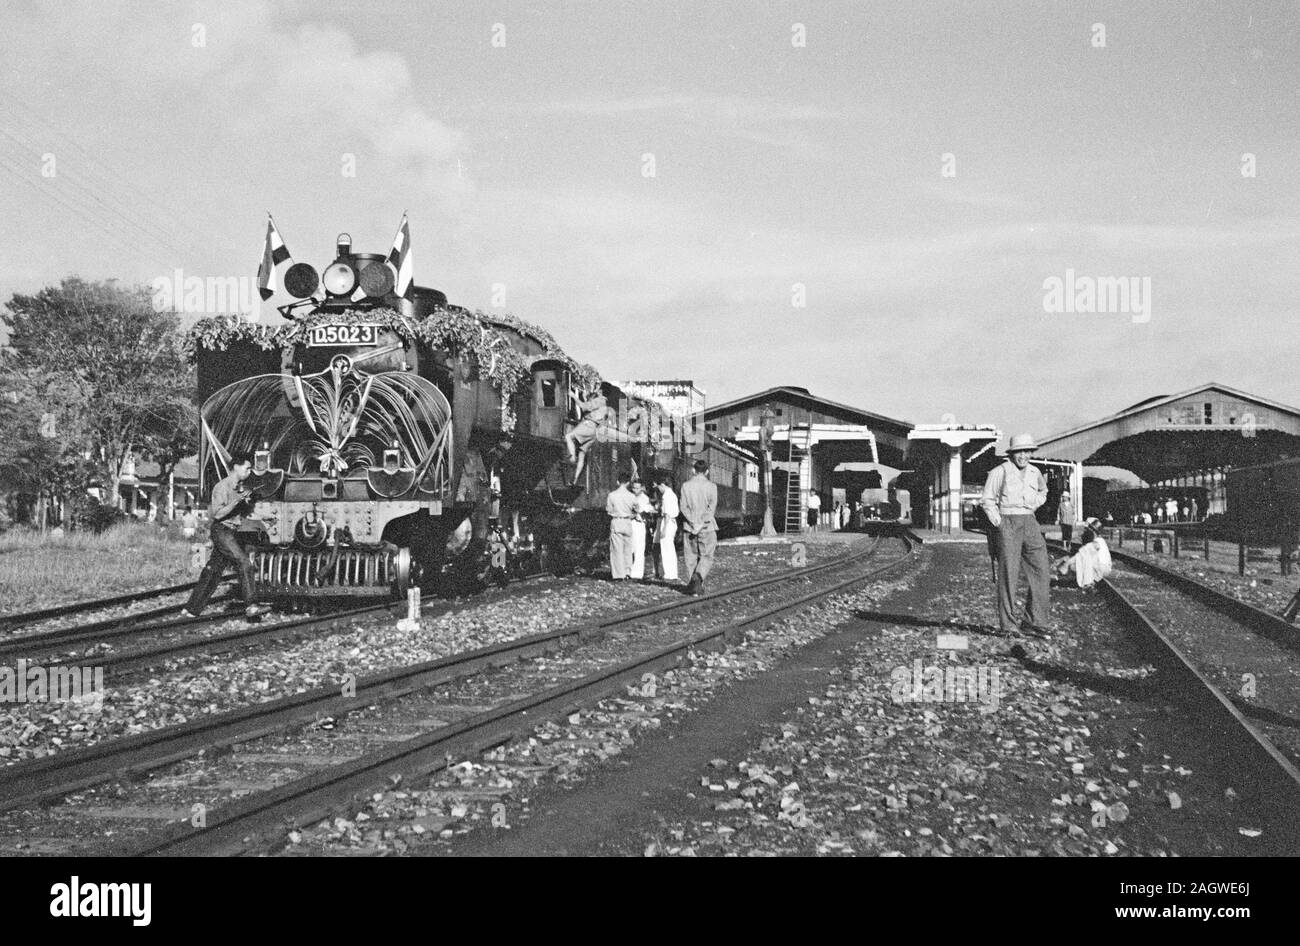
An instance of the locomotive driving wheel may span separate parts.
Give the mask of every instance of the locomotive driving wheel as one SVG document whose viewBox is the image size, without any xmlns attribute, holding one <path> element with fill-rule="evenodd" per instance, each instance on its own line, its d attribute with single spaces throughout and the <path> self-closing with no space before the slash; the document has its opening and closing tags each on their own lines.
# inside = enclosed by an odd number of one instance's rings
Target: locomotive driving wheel
<svg viewBox="0 0 1300 946">
<path fill-rule="evenodd" d="M 413 563 L 409 548 L 403 547 L 394 554 L 391 564 L 394 590 L 398 597 L 405 598 L 413 582 L 418 580 L 420 570 L 418 563 Z"/>
</svg>

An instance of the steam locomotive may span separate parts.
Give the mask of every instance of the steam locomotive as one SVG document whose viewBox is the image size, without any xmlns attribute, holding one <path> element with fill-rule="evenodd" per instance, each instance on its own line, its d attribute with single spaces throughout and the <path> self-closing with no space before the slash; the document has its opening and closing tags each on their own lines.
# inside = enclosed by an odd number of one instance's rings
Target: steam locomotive
<svg viewBox="0 0 1300 946">
<path fill-rule="evenodd" d="M 251 553 L 259 596 L 268 599 L 404 595 L 411 586 L 448 595 L 531 571 L 594 568 L 607 551 L 606 495 L 620 470 L 685 479 L 695 459 L 706 458 L 719 489 L 718 522 L 723 533 L 756 530 L 762 517 L 755 456 L 706 432 L 696 417 L 674 414 L 656 402 L 628 395 L 564 353 L 546 331 L 509 316 L 484 314 L 449 304 L 443 292 L 413 285 L 398 296 L 393 265 L 385 255 L 352 253 L 350 237 L 340 235 L 336 257 L 321 275 L 307 263 L 295 263 L 284 276 L 284 287 L 297 301 L 279 308 L 287 323 L 276 326 L 229 317 L 205 318 L 190 331 L 187 342 L 197 367 L 200 410 L 200 491 L 206 496 L 240 453 L 253 456 L 253 470 L 245 485 L 254 504 L 244 543 Z M 575 485 L 564 437 L 578 422 L 582 393 L 599 390 L 609 407 Z"/>
</svg>

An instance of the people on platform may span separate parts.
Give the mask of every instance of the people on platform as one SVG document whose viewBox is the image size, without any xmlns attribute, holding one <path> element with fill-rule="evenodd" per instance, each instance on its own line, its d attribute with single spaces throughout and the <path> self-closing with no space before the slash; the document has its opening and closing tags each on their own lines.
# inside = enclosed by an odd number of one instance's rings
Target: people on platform
<svg viewBox="0 0 1300 946">
<path fill-rule="evenodd" d="M 848 502 L 846 501 L 839 505 L 839 520 L 838 525 L 840 530 L 846 530 L 850 527 L 851 519 L 851 508 Z"/>
<path fill-rule="evenodd" d="M 1189 515 L 1190 513 L 1190 521 L 1199 521 L 1199 509 L 1197 500 L 1193 497 L 1190 502 Z"/>
<path fill-rule="evenodd" d="M 807 502 L 807 522 L 810 527 L 815 528 L 818 524 L 820 519 L 821 499 L 819 495 L 816 491 L 810 491 Z"/>
<path fill-rule="evenodd" d="M 1062 492 L 1058 505 L 1057 520 L 1060 527 L 1061 539 L 1067 545 L 1071 542 L 1073 525 L 1075 519 L 1075 512 L 1071 495 L 1068 489 Z"/>
<path fill-rule="evenodd" d="M 252 459 L 244 454 L 232 457 L 229 474 L 213 487 L 209 510 L 212 551 L 181 614 L 186 617 L 197 616 L 202 612 L 227 566 L 232 566 L 237 570 L 246 617 L 255 618 L 267 610 L 255 602 L 252 567 L 249 557 L 239 543 L 238 530 L 252 508 L 252 499 L 242 485 L 251 472 Z"/>
<path fill-rule="evenodd" d="M 1179 505 L 1177 499 L 1173 497 L 1168 497 L 1165 502 L 1166 512 L 1166 518 L 1168 522 L 1174 522 L 1178 521 L 1178 517 Z"/>
<path fill-rule="evenodd" d="M 1007 452 L 1007 460 L 992 470 L 986 479 L 982 493 L 981 506 L 996 534 L 998 569 L 998 614 L 1001 630 L 1009 635 L 1020 629 L 1039 637 L 1050 637 L 1050 564 L 1045 539 L 1034 514 L 1047 500 L 1047 486 L 1043 473 L 1029 462 L 1029 457 L 1038 447 L 1030 434 L 1012 436 Z M 1028 594 L 1024 622 L 1018 626 L 1017 604 L 1018 578 L 1023 565 L 1028 581 Z"/>
<path fill-rule="evenodd" d="M 682 486 L 679 506 L 683 521 L 685 570 L 689 577 L 686 592 L 692 595 L 701 594 L 713 562 L 717 538 L 717 525 L 715 517 L 717 506 L 717 486 L 708 478 L 709 462 L 701 459 L 694 462 L 695 475 Z"/>
<path fill-rule="evenodd" d="M 181 518 L 182 534 L 187 539 L 194 537 L 196 533 L 198 524 L 198 518 L 192 506 L 187 506 L 184 513 Z"/>
<path fill-rule="evenodd" d="M 1081 537 L 1081 546 L 1075 554 L 1061 557 L 1056 564 L 1055 569 L 1060 576 L 1067 576 L 1073 571 L 1077 587 L 1086 590 L 1091 589 L 1098 581 L 1105 578 L 1112 569 L 1112 561 L 1108 546 L 1101 534 L 1102 525 L 1097 519 L 1091 518 L 1086 521 Z"/>
<path fill-rule="evenodd" d="M 658 552 L 655 564 L 656 577 L 668 581 L 678 581 L 678 564 L 675 543 L 677 528 L 677 521 L 680 511 L 677 497 L 672 488 L 671 475 L 665 471 L 659 475 L 656 486 L 658 493 L 658 518 L 655 530 L 655 541 Z"/>
<path fill-rule="evenodd" d="M 585 465 L 587 452 L 607 414 L 607 401 L 598 387 L 591 390 L 580 403 L 581 421 L 564 436 L 570 462 L 574 463 L 573 485 L 578 485 Z"/>
<path fill-rule="evenodd" d="M 609 539 L 611 576 L 615 581 L 630 579 L 634 538 L 634 522 L 637 516 L 637 501 L 629 487 L 631 476 L 627 471 L 620 471 L 617 476 L 618 486 L 607 495 L 606 511 L 610 518 L 610 530 Z"/>
<path fill-rule="evenodd" d="M 635 476 L 630 483 L 630 489 L 634 497 L 636 516 L 633 520 L 632 545 L 632 557 L 628 576 L 635 580 L 644 580 L 645 573 L 648 527 L 654 516 L 654 507 L 650 498 L 646 493 L 642 480 Z"/>
</svg>

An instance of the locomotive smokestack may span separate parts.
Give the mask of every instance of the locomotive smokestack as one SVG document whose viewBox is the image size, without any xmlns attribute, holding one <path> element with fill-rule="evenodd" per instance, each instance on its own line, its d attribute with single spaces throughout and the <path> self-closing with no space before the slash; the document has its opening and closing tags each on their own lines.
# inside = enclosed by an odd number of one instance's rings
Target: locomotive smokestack
<svg viewBox="0 0 1300 946">
<path fill-rule="evenodd" d="M 336 258 L 343 258 L 351 255 L 351 247 L 352 243 L 350 235 L 346 233 L 340 233 L 336 242 L 337 248 Z"/>
</svg>

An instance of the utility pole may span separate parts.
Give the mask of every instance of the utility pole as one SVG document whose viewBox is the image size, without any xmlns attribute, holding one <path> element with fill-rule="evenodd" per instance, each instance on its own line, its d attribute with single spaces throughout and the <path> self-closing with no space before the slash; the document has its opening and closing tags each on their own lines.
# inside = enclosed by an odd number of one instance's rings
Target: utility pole
<svg viewBox="0 0 1300 946">
<path fill-rule="evenodd" d="M 764 519 L 760 536 L 766 538 L 774 538 L 777 534 L 774 527 L 771 496 L 772 488 L 772 442 L 774 434 L 774 415 L 769 405 L 764 404 L 760 417 L 760 442 L 763 461 L 764 493 Z"/>
</svg>

